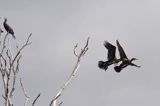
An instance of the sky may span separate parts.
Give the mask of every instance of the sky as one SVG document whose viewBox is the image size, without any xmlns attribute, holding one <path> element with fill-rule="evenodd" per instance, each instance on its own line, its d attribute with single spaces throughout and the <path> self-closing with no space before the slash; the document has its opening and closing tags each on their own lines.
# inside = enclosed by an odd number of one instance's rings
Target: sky
<svg viewBox="0 0 160 106">
<path fill-rule="evenodd" d="M 3 18 L 7 18 L 10 25 L 14 29 L 15 35 L 17 39 L 10 42 L 14 45 L 22 45 L 25 41 L 28 35 L 32 32 L 31 42 L 33 43 L 22 52 L 23 57 L 21 59 L 19 78 L 21 77 L 27 92 L 30 97 L 29 106 L 40 92 L 41 96 L 37 102 L 37 106 L 42 106 L 49 105 L 50 101 L 55 95 L 71 73 L 76 61 L 76 58 L 73 53 L 73 48 L 76 43 L 79 43 L 79 50 L 85 45 L 88 36 L 89 38 L 90 36 L 89 49 L 84 57 L 82 58 L 80 67 L 75 78 L 65 90 L 59 101 L 59 102 L 63 101 L 63 106 L 133 106 L 160 106 L 159 97 L 160 99 L 160 70 L 159 66 L 160 52 L 159 46 L 160 32 L 160 0 L 11 0 L 0 0 L 0 27 L 4 30 L 2 23 L 3 23 Z M 138 68 L 129 66 L 120 73 L 116 73 L 113 68 L 115 66 L 110 66 L 106 72 L 97 67 L 98 60 L 107 60 L 107 51 L 102 44 L 105 40 L 115 45 L 117 38 L 123 47 L 126 53 L 129 58 L 135 57 L 140 59 L 134 62 L 142 67 Z M 24 96 L 19 83 L 17 81 L 15 94 L 13 97 L 13 103 L 17 106 L 22 106 L 25 100 Z M 0 105 L 4 105 L 2 96 L 0 100 Z M 2 95 L 3 89 L 2 85 L 0 92 Z"/>
</svg>

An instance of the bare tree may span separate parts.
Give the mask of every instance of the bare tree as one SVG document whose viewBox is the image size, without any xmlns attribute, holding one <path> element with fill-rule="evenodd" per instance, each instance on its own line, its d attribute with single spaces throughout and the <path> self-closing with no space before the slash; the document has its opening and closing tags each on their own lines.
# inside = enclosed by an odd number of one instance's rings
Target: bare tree
<svg viewBox="0 0 160 106">
<path fill-rule="evenodd" d="M 13 53 L 13 50 L 10 49 L 9 41 L 8 43 L 7 41 L 11 40 L 11 37 L 7 36 L 10 34 L 8 33 L 3 36 L 1 33 L 0 40 L 0 71 L 2 78 L 3 85 L 4 89 L 4 94 L 2 95 L 3 97 L 5 106 L 13 106 L 12 99 L 12 98 L 14 94 L 15 89 L 15 85 L 17 80 L 18 73 L 20 69 L 19 70 L 20 60 L 22 56 L 22 54 L 21 53 L 24 48 L 31 44 L 31 42 L 29 42 L 30 38 L 32 34 L 29 35 L 25 43 L 19 48 L 19 46 L 16 46 L 17 50 L 16 49 L 16 53 Z M 22 81 L 21 84 L 22 86 Z"/>
<path fill-rule="evenodd" d="M 4 106 L 11 106 L 16 105 L 12 102 L 12 98 L 16 89 L 15 86 L 18 79 L 17 79 L 19 71 L 20 71 L 19 66 L 20 66 L 20 62 L 22 55 L 21 51 L 22 52 L 24 48 L 25 48 L 31 44 L 30 40 L 30 36 L 31 38 L 32 34 L 29 34 L 25 43 L 21 46 L 20 47 L 16 45 L 14 50 L 9 47 L 11 46 L 9 41 L 13 39 L 9 36 L 9 33 L 6 34 L 2 33 L 1 28 L 0 29 L 0 73 L 2 77 L 2 84 L 4 91 L 4 92 L 2 95 L 2 96 L 4 100 Z M 62 94 L 64 90 L 71 82 L 75 76 L 76 73 L 80 65 L 81 58 L 85 55 L 88 49 L 89 38 L 89 36 L 85 45 L 81 50 L 80 53 L 76 53 L 76 50 L 78 46 L 78 44 L 75 45 L 73 51 L 73 52 L 77 59 L 76 63 L 72 72 L 68 79 L 66 80 L 54 98 L 51 100 L 50 105 L 50 106 L 61 106 L 63 102 L 61 102 L 57 105 L 57 101 L 58 99 Z M 20 78 L 19 83 L 21 87 L 23 92 L 26 99 L 24 105 L 25 106 L 27 106 L 28 100 L 29 102 L 30 97 L 27 93 L 22 81 L 22 78 Z M 34 106 L 41 95 L 40 92 L 33 101 L 32 104 L 32 106 Z"/>
<path fill-rule="evenodd" d="M 74 54 L 77 58 L 77 60 L 74 68 L 70 76 L 69 77 L 62 86 L 54 98 L 51 100 L 50 105 L 51 106 L 62 106 L 60 105 L 64 102 L 60 102 L 58 105 L 57 102 L 58 98 L 61 96 L 64 90 L 71 82 L 75 76 L 76 73 L 80 65 L 81 58 L 85 55 L 88 49 L 89 37 L 88 38 L 86 44 L 84 47 L 85 48 L 82 48 L 80 53 L 78 54 L 76 53 L 76 49 L 78 46 L 78 45 L 77 43 L 74 47 L 74 51 L 73 49 Z"/>
</svg>

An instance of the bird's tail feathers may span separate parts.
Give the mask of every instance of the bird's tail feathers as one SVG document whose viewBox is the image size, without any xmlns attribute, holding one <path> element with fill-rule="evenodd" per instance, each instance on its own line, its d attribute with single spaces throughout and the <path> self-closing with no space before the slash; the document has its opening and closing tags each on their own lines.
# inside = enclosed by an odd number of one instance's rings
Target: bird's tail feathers
<svg viewBox="0 0 160 106">
<path fill-rule="evenodd" d="M 98 62 L 98 66 L 101 70 L 102 69 L 106 71 L 107 70 L 109 65 L 108 61 L 104 62 L 105 61 L 100 61 Z"/>
</svg>

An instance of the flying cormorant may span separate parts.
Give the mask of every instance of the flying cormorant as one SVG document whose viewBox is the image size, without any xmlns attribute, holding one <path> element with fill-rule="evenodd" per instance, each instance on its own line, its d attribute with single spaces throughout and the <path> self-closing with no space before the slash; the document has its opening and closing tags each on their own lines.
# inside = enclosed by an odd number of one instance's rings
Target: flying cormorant
<svg viewBox="0 0 160 106">
<path fill-rule="evenodd" d="M 106 41 L 104 43 L 105 48 L 108 50 L 108 61 L 100 61 L 98 62 L 98 66 L 101 70 L 102 69 L 106 71 L 107 70 L 109 65 L 116 64 L 121 61 L 119 60 L 121 59 L 117 59 L 116 56 L 116 47 L 110 43 Z"/>
<path fill-rule="evenodd" d="M 134 66 L 139 68 L 141 67 L 131 62 L 135 60 L 139 60 L 135 58 L 129 59 L 128 59 L 123 49 L 118 40 L 116 40 L 117 46 L 119 51 L 120 59 L 122 62 L 119 66 L 115 66 L 114 68 L 116 72 L 121 72 L 121 70 L 129 65 Z"/>
</svg>

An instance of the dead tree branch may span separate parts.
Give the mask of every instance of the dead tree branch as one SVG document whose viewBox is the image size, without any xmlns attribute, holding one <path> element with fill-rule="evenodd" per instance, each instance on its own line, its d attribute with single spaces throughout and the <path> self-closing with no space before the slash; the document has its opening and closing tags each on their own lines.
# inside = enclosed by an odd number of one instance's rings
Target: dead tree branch
<svg viewBox="0 0 160 106">
<path fill-rule="evenodd" d="M 33 100 L 32 106 L 34 106 L 36 102 L 40 96 L 42 94 L 38 94 L 34 101 Z"/>
<path fill-rule="evenodd" d="M 16 79 L 19 71 L 20 60 L 22 56 L 21 53 L 22 50 L 26 47 L 31 44 L 29 41 L 32 34 L 29 35 L 24 45 L 21 46 L 15 54 L 16 55 L 12 55 L 12 54 L 9 43 L 6 43 L 7 37 L 9 33 L 7 33 L 4 37 L 0 37 L 3 39 L 0 39 L 1 40 L 0 47 L 0 71 L 2 78 L 4 89 L 4 96 L 3 94 L 4 102 L 5 106 L 13 106 L 12 99 L 13 94 L 15 90 Z M 28 98 L 28 97 L 25 92 L 25 90 L 23 86 L 22 81 L 20 81 L 21 87 L 23 88 L 23 92 L 24 92 L 26 97 Z M 10 39 L 9 36 L 8 39 Z"/>
<path fill-rule="evenodd" d="M 69 77 L 62 86 L 54 98 L 51 100 L 50 105 L 51 106 L 58 106 L 57 103 L 58 98 L 61 96 L 64 90 L 71 82 L 75 76 L 76 73 L 80 65 L 81 58 L 85 55 L 88 49 L 88 45 L 89 41 L 90 38 L 88 37 L 86 44 L 84 47 L 85 48 L 82 48 L 80 53 L 78 54 L 76 53 L 76 49 L 78 46 L 78 44 L 75 45 L 73 51 L 74 49 L 74 54 L 77 58 L 77 60 L 74 68 L 70 76 Z M 62 103 L 62 102 L 58 105 L 60 106 Z"/>
<path fill-rule="evenodd" d="M 20 84 L 25 97 L 26 97 L 26 99 L 24 105 L 25 106 L 26 106 L 30 98 L 30 95 L 29 97 L 23 85 L 22 80 L 20 77 Z"/>
</svg>

